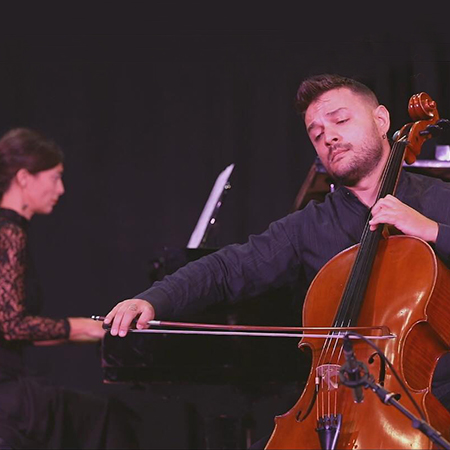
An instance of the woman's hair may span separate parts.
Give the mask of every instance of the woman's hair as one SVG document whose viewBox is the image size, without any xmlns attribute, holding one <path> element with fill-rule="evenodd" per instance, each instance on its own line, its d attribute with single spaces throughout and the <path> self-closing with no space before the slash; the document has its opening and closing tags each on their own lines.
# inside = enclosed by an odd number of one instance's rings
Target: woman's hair
<svg viewBox="0 0 450 450">
<path fill-rule="evenodd" d="M 50 169 L 63 162 L 64 156 L 61 150 L 57 144 L 43 136 L 40 132 L 26 128 L 18 128 L 8 131 L 0 140 L 0 197 L 8 190 L 13 179 L 18 171 L 23 168 L 32 174 L 42 171 Z"/>
<path fill-rule="evenodd" d="M 334 74 L 321 74 L 305 79 L 301 84 L 297 92 L 295 106 L 298 113 L 304 117 L 307 109 L 311 103 L 324 93 L 334 89 L 345 88 L 349 89 L 354 93 L 364 97 L 375 106 L 378 106 L 378 99 L 372 90 L 360 82 L 353 79 Z"/>
</svg>

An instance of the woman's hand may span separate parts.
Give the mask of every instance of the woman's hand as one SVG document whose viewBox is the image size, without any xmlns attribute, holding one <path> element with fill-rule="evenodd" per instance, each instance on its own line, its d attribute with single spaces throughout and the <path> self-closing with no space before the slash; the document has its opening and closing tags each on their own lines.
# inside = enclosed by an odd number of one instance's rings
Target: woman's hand
<svg viewBox="0 0 450 450">
<path fill-rule="evenodd" d="M 70 330 L 69 341 L 72 342 L 86 343 L 99 341 L 104 335 L 105 331 L 102 326 L 102 322 L 95 321 L 89 318 L 78 317 L 76 318 L 68 318 L 70 326 Z"/>
<path fill-rule="evenodd" d="M 104 320 L 104 324 L 107 325 L 111 324 L 111 329 L 110 333 L 114 336 L 118 335 L 122 337 L 126 336 L 132 322 L 136 318 L 138 318 L 136 324 L 136 329 L 144 329 L 149 327 L 148 322 L 154 319 L 155 313 L 153 306 L 148 301 L 140 299 L 128 299 L 117 304 L 107 315 Z"/>
<path fill-rule="evenodd" d="M 424 216 L 412 208 L 406 205 L 396 198 L 391 195 L 387 196 L 379 200 L 373 207 L 371 211 L 373 217 L 369 222 L 371 231 L 374 231 L 379 224 L 383 224 L 392 225 L 405 234 L 423 239 L 428 242 L 435 243 L 437 238 L 439 227 L 436 222 Z"/>
</svg>

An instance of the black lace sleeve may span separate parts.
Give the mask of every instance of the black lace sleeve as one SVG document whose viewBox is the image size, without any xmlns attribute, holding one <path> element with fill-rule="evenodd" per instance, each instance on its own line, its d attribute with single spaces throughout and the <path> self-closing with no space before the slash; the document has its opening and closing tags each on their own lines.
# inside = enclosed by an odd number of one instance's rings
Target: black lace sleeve
<svg viewBox="0 0 450 450">
<path fill-rule="evenodd" d="M 69 327 L 66 319 L 55 320 L 50 318 L 28 315 L 24 306 L 25 290 L 26 250 L 26 232 L 20 227 L 12 223 L 3 223 L 0 229 L 0 332 L 4 340 L 10 341 L 14 340 L 27 341 L 47 340 L 67 338 L 69 333 Z"/>
</svg>

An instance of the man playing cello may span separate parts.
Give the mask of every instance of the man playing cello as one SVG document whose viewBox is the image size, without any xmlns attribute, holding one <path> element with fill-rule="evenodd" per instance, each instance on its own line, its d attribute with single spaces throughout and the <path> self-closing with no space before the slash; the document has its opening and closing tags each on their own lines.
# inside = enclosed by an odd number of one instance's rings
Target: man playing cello
<svg viewBox="0 0 450 450">
<path fill-rule="evenodd" d="M 389 113 L 368 87 L 354 80 L 336 75 L 318 75 L 302 81 L 297 94 L 297 107 L 304 120 L 308 135 L 324 166 L 340 187 L 328 195 L 323 203 L 311 202 L 303 209 L 272 223 L 264 233 L 250 236 L 244 245 L 231 245 L 187 265 L 133 298 L 118 303 L 105 318 L 105 323 L 111 325 L 111 335 L 125 336 L 133 320 L 137 319 L 136 328 L 145 329 L 149 320 L 175 317 L 182 313 L 195 311 L 215 302 L 226 301 L 233 302 L 258 295 L 270 288 L 294 283 L 301 275 L 310 283 L 322 267 L 335 256 L 359 242 L 367 219 L 373 232 L 380 224 L 391 225 L 404 234 L 418 238 L 430 244 L 438 257 L 446 266 L 450 268 L 450 185 L 438 179 L 402 171 L 398 183 L 395 197 L 390 195 L 377 199 L 383 172 L 392 148 L 387 136 L 390 125 Z M 444 355 L 434 374 L 433 393 L 450 411 L 450 364 Z"/>
</svg>

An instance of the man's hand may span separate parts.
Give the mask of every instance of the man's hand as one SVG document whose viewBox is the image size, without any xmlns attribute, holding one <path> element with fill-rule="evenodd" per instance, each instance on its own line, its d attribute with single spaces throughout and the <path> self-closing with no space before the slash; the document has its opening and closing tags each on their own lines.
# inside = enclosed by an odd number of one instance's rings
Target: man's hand
<svg viewBox="0 0 450 450">
<path fill-rule="evenodd" d="M 136 325 L 136 329 L 141 329 L 148 328 L 148 321 L 153 320 L 155 316 L 155 312 L 153 306 L 148 301 L 139 299 L 128 299 L 117 304 L 107 315 L 104 320 L 105 325 L 111 324 L 111 335 L 116 336 L 125 337 L 133 320 L 139 316 Z"/>
<path fill-rule="evenodd" d="M 424 216 L 412 208 L 406 205 L 396 198 L 391 195 L 387 196 L 379 200 L 373 207 L 371 211 L 373 217 L 369 222 L 371 231 L 375 230 L 379 224 L 383 224 L 392 225 L 405 234 L 423 239 L 424 241 L 435 243 L 437 238 L 439 226 L 436 222 Z"/>
</svg>

